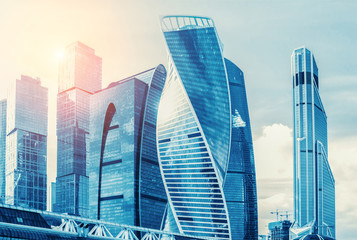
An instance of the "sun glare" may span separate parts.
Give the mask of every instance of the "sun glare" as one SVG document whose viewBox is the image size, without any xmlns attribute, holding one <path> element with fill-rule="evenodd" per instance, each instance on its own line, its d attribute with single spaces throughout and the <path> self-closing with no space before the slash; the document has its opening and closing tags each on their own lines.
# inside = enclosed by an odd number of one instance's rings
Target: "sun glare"
<svg viewBox="0 0 357 240">
<path fill-rule="evenodd" d="M 56 54 L 57 61 L 58 60 L 59 60 L 63 59 L 64 55 L 64 50 L 58 50 Z"/>
</svg>

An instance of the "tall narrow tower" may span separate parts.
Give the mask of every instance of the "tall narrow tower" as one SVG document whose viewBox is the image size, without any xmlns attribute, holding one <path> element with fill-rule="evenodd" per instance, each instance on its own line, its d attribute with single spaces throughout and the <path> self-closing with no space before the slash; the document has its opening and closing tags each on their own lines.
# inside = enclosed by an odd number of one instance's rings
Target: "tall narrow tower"
<svg viewBox="0 0 357 240">
<path fill-rule="evenodd" d="M 7 101 L 6 99 L 2 99 L 1 101 L 0 99 L 0 203 L 4 203 L 5 201 L 5 169 L 6 163 L 5 165 L 6 157 L 6 115 L 7 117 L 6 111 L 7 105 Z"/>
<path fill-rule="evenodd" d="M 294 209 L 295 221 L 290 230 L 290 239 L 294 239 L 305 235 L 311 233 L 324 235 L 330 237 L 335 237 L 335 182 L 328 162 L 327 137 L 327 118 L 319 93 L 319 87 L 318 70 L 314 56 L 308 49 L 303 47 L 294 50 L 291 59 L 292 67 L 293 90 L 294 124 Z"/>
<path fill-rule="evenodd" d="M 250 124 L 243 73 L 237 66 L 223 57 L 223 48 L 212 19 L 203 17 L 187 16 L 165 16 L 161 22 L 162 29 L 166 42 L 169 55 L 169 65 L 168 76 L 159 105 L 157 129 L 157 145 L 161 172 L 169 202 L 165 226 L 166 230 L 219 239 L 258 239 L 257 220 L 257 208 L 255 170 Z"/>
<path fill-rule="evenodd" d="M 88 195 L 89 181 L 87 171 L 87 141 L 89 130 L 89 110 L 90 106 L 89 101 L 91 95 L 96 91 L 101 90 L 102 59 L 96 55 L 93 49 L 79 42 L 75 42 L 66 48 L 64 57 L 61 61 L 59 68 L 59 90 L 57 98 L 57 168 L 56 191 L 56 201 L 55 212 L 67 213 L 86 217 L 88 214 Z"/>
<path fill-rule="evenodd" d="M 12 84 L 8 94 L 7 102 L 6 153 L 6 166 L 5 171 L 6 177 L 6 203 L 19 206 L 42 210 L 46 210 L 47 200 L 47 133 L 48 111 L 48 89 L 42 86 L 40 80 L 26 76 L 22 76 Z"/>
</svg>

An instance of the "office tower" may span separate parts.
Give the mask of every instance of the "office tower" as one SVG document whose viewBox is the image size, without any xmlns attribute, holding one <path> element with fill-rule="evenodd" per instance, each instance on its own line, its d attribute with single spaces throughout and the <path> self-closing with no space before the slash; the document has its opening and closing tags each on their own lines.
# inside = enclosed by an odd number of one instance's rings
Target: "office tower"
<svg viewBox="0 0 357 240">
<path fill-rule="evenodd" d="M 294 128 L 294 209 L 295 221 L 290 230 L 290 239 L 294 239 L 305 235 L 311 233 L 323 235 L 334 238 L 335 236 L 335 184 L 328 160 L 327 135 L 327 118 L 319 93 L 319 85 L 318 70 L 314 56 L 308 49 L 303 47 L 294 50 L 291 59 L 291 63 L 293 86 Z"/>
<path fill-rule="evenodd" d="M 4 203 L 5 201 L 5 171 L 6 151 L 6 113 L 7 103 L 6 99 L 2 99 L 4 100 L 0 100 L 0 203 Z"/>
<path fill-rule="evenodd" d="M 40 80 L 25 76 L 21 76 L 21 78 L 13 83 L 8 93 L 7 103 L 6 152 L 6 203 L 14 205 L 42 210 L 46 210 L 47 198 L 47 133 L 48 111 L 48 92 L 47 88 L 41 86 Z"/>
<path fill-rule="evenodd" d="M 56 191 L 56 212 L 67 213 L 86 217 L 88 214 L 88 187 L 89 181 L 87 171 L 87 140 L 89 132 L 89 105 L 90 96 L 96 91 L 101 90 L 101 58 L 96 55 L 93 49 L 79 42 L 75 42 L 66 48 L 64 57 L 61 61 L 59 71 L 59 92 L 57 98 L 57 168 Z"/>
<path fill-rule="evenodd" d="M 219 239 L 258 239 L 257 220 L 257 205 L 255 171 L 252 140 L 243 73 L 237 66 L 223 57 L 223 47 L 218 36 L 212 19 L 203 17 L 175 16 L 166 16 L 160 21 L 169 52 L 169 65 L 168 76 L 160 102 L 158 114 L 158 133 L 157 138 L 160 167 L 167 195 L 170 202 L 165 221 L 165 228 L 170 231 L 178 230 L 182 233 Z"/>
<path fill-rule="evenodd" d="M 82 43 L 77 41 L 67 46 L 65 50 L 64 55 L 60 62 L 59 71 L 59 93 L 66 90 L 70 89 L 74 87 L 82 89 L 92 93 L 101 89 L 102 79 L 102 59 L 95 55 L 95 50 L 89 47 Z"/>
<path fill-rule="evenodd" d="M 90 145 L 89 157 L 90 179 L 90 218 L 123 224 L 159 229 L 161 225 L 162 218 L 167 204 L 167 200 L 159 169 L 156 148 L 156 122 L 158 105 L 166 76 L 166 71 L 163 65 L 157 67 L 127 78 L 110 84 L 107 88 L 100 91 L 91 96 Z"/>
</svg>

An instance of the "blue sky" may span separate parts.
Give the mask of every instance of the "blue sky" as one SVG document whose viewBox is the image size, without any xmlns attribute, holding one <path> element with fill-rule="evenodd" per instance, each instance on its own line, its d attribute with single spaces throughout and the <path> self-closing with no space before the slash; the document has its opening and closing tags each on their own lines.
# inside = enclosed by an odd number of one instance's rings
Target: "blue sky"
<svg viewBox="0 0 357 240">
<path fill-rule="evenodd" d="M 329 146 L 329 159 L 336 183 L 337 238 L 347 240 L 355 239 L 354 235 L 357 212 L 357 158 L 357 125 L 357 43 L 357 1 L 306 0 L 294 1 L 266 1 L 168 0 L 136 1 L 112 0 L 100 1 L 86 0 L 70 1 L 18 0 L 10 1 L 0 0 L 0 98 L 6 97 L 6 88 L 9 81 L 13 81 L 22 74 L 40 78 L 50 91 L 49 150 L 48 168 L 50 181 L 54 180 L 56 169 L 55 122 L 55 98 L 58 68 L 56 54 L 71 42 L 78 40 L 94 48 L 97 54 L 103 58 L 103 88 L 112 82 L 162 63 L 167 67 L 167 58 L 164 39 L 160 30 L 159 16 L 173 14 L 199 15 L 212 17 L 224 46 L 224 55 L 238 65 L 244 71 L 253 135 L 258 184 L 259 210 L 259 230 L 261 234 L 265 233 L 267 223 L 275 218 L 269 213 L 277 208 L 284 210 L 292 210 L 292 160 L 292 129 L 293 125 L 292 100 L 292 84 L 290 74 L 290 56 L 294 48 L 305 46 L 314 53 L 319 68 L 320 94 L 328 116 Z"/>
</svg>

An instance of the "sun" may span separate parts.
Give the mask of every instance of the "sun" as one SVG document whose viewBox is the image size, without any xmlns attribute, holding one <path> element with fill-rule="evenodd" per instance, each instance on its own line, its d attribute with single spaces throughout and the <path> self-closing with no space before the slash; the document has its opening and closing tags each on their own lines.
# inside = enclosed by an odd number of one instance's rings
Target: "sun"
<svg viewBox="0 0 357 240">
<path fill-rule="evenodd" d="M 64 55 L 64 51 L 62 48 L 60 51 L 59 49 L 56 53 L 56 57 L 58 61 L 59 60 L 63 59 Z"/>
</svg>

